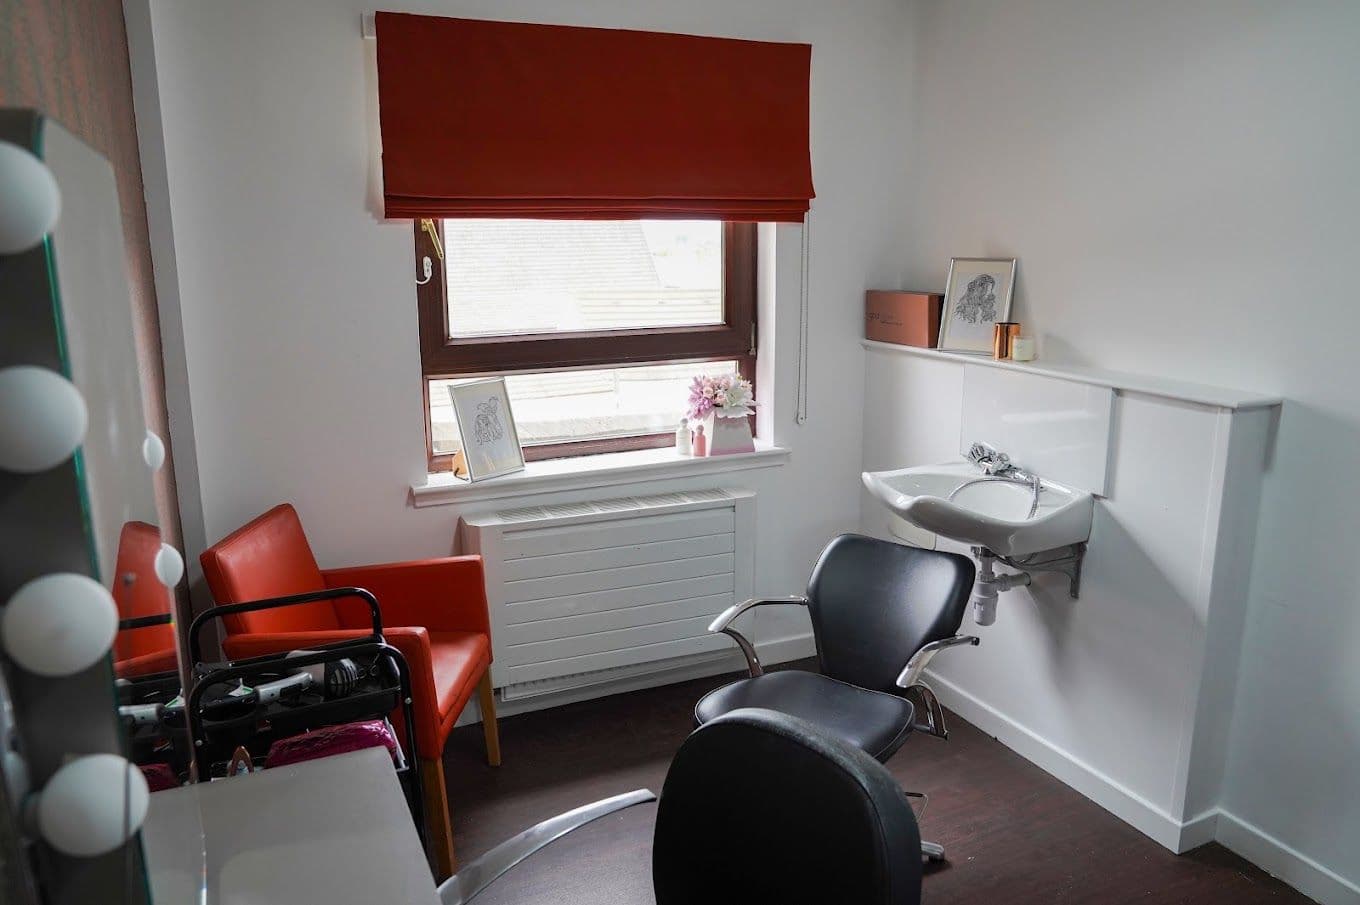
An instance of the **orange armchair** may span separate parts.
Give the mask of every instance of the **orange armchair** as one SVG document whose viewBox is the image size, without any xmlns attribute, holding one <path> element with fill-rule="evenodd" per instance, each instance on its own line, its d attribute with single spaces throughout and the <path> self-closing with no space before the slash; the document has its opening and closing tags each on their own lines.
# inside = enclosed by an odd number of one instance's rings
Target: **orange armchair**
<svg viewBox="0 0 1360 905">
<path fill-rule="evenodd" d="M 437 871 L 442 879 L 454 872 L 455 862 L 441 754 L 449 733 L 474 691 L 479 692 L 488 760 L 494 767 L 500 764 L 499 740 L 489 669 L 491 658 L 490 632 L 481 557 L 467 556 L 325 570 L 319 569 L 294 507 L 282 503 L 206 550 L 199 559 L 216 603 L 223 605 L 343 587 L 365 588 L 378 598 L 385 639 L 403 654 L 411 673 L 416 738 L 425 793 L 426 818 Z M 341 599 L 227 616 L 225 647 L 228 658 L 241 659 L 366 635 L 372 631 L 367 607 L 362 601 Z"/>
<path fill-rule="evenodd" d="M 122 527 L 113 575 L 120 577 L 112 583 L 112 594 L 119 614 L 120 628 L 114 640 L 114 670 L 117 678 L 132 678 L 177 670 L 175 627 L 172 623 L 170 591 L 155 577 L 154 561 L 162 546 L 161 534 L 156 526 L 140 521 L 129 521 Z M 141 619 L 148 624 L 133 627 L 122 624 Z M 165 621 L 156 624 L 157 616 Z"/>
</svg>

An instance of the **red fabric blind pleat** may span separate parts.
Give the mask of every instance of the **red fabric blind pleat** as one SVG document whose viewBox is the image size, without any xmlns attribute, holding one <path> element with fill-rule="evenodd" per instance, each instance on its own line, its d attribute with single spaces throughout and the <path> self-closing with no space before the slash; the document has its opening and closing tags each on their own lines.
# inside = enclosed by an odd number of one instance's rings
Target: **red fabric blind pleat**
<svg viewBox="0 0 1360 905">
<path fill-rule="evenodd" d="M 471 20 L 380 12 L 376 15 L 380 113 L 386 212 L 389 217 L 523 217 L 573 219 L 700 218 L 746 221 L 801 221 L 813 196 L 809 148 L 809 45 L 759 42 L 660 33 Z"/>
</svg>

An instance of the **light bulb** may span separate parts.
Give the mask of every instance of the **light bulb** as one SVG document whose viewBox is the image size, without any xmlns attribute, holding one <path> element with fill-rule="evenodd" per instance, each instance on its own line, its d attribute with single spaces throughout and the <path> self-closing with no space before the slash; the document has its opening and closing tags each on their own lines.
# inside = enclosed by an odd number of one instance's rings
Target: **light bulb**
<svg viewBox="0 0 1360 905">
<path fill-rule="evenodd" d="M 142 452 L 145 463 L 153 472 L 159 470 L 164 464 L 166 453 L 164 442 L 154 431 L 148 429 L 143 443 Z"/>
<path fill-rule="evenodd" d="M 174 547 L 163 543 L 154 560 L 154 568 L 159 581 L 168 588 L 174 588 L 182 578 L 184 573 L 184 561 L 182 556 Z"/>
<path fill-rule="evenodd" d="M 0 369 L 0 470 L 22 473 L 37 473 L 53 468 L 71 457 L 84 439 L 88 421 L 86 404 L 79 390 L 60 373 L 28 364 Z"/>
<path fill-rule="evenodd" d="M 28 150 L 9 142 L 0 141 L 0 254 L 17 254 L 35 247 L 56 225 L 60 212 L 60 192 L 55 179 L 48 167 Z"/>
<path fill-rule="evenodd" d="M 36 812 L 37 827 L 45 840 L 60 852 L 77 857 L 91 857 L 108 853 L 124 843 L 141 827 L 147 812 L 149 796 L 148 786 L 140 770 L 121 756 L 106 753 L 83 756 L 64 765 L 54 773 L 39 795 Z"/>
<path fill-rule="evenodd" d="M 39 675 L 53 677 L 72 675 L 93 665 L 109 650 L 117 630 L 118 615 L 115 603 L 109 591 L 89 577 L 73 573 L 54 573 L 30 581 L 16 590 L 0 616 L 0 631 L 6 652 L 23 669 Z"/>
</svg>

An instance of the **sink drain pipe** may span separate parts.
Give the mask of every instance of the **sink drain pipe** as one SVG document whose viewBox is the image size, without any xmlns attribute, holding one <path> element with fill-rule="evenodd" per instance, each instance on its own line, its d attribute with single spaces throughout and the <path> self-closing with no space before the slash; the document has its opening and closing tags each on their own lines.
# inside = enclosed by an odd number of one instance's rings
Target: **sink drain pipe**
<svg viewBox="0 0 1360 905">
<path fill-rule="evenodd" d="M 989 626 L 995 622 L 999 593 L 1016 587 L 1029 586 L 1031 582 L 1031 575 L 1024 571 L 997 575 L 994 568 L 997 556 L 984 547 L 973 547 L 972 551 L 979 562 L 979 566 L 971 598 L 975 622 L 981 626 Z"/>
</svg>

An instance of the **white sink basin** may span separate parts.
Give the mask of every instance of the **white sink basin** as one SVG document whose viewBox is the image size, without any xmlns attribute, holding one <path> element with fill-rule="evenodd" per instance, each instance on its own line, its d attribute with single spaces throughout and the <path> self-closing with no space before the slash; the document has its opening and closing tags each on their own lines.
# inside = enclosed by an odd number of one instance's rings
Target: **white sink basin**
<svg viewBox="0 0 1360 905">
<path fill-rule="evenodd" d="M 925 530 L 970 545 L 985 547 L 1001 556 L 1021 556 L 1083 542 L 1089 539 L 1093 509 L 1092 494 L 1042 479 L 1038 509 L 1030 516 L 1034 493 L 1030 486 L 998 478 L 986 478 L 974 464 L 959 462 L 861 474 L 865 486 L 875 498 L 900 517 Z M 967 481 L 983 480 L 957 490 Z"/>
</svg>

